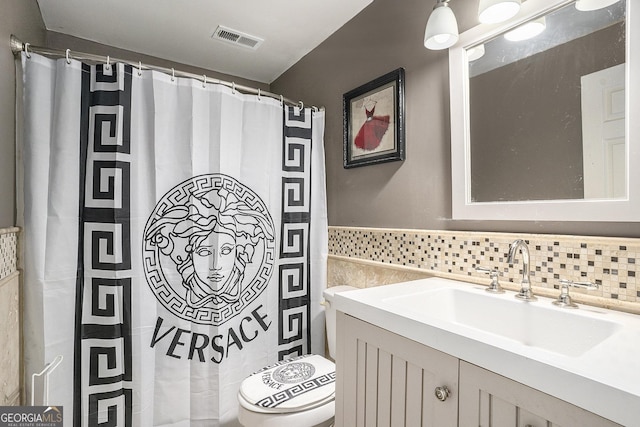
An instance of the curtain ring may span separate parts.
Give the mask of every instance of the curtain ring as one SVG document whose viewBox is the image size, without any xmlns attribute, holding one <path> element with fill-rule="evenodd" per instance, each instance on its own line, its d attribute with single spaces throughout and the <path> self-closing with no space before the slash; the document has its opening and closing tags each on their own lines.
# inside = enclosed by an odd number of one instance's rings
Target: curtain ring
<svg viewBox="0 0 640 427">
<path fill-rule="evenodd" d="M 316 111 L 316 114 L 319 110 L 318 107 L 314 106 L 312 106 L 312 107 L 315 113 Z"/>
<path fill-rule="evenodd" d="M 258 101 L 261 101 L 261 90 L 262 89 L 258 88 L 258 92 L 257 97 Z"/>
<path fill-rule="evenodd" d="M 207 80 L 207 76 L 205 75 L 203 75 L 203 88 L 206 88 Z"/>
<path fill-rule="evenodd" d="M 138 76 L 141 76 L 142 74 L 142 66 L 141 61 L 139 61 L 138 72 Z"/>
<path fill-rule="evenodd" d="M 172 71 L 171 80 L 172 82 L 175 81 L 175 71 L 173 67 L 171 70 Z"/>
<path fill-rule="evenodd" d="M 300 100 L 299 102 L 300 106 L 300 110 L 303 111 L 304 111 L 304 105 L 302 101 Z"/>
<path fill-rule="evenodd" d="M 236 90 L 235 82 L 232 82 L 232 94 L 234 94 L 235 96 Z"/>
<path fill-rule="evenodd" d="M 280 95 L 280 105 L 283 106 L 284 106 L 284 100 L 283 95 Z"/>
<path fill-rule="evenodd" d="M 110 70 L 110 56 L 107 56 L 106 61 L 106 68 L 104 69 L 109 70 Z"/>
<path fill-rule="evenodd" d="M 71 64 L 70 51 L 70 49 L 66 49 L 66 51 L 65 55 L 67 64 Z"/>
<path fill-rule="evenodd" d="M 29 51 L 30 43 L 25 43 L 24 46 L 24 51 L 27 58 L 31 58 L 31 53 Z"/>
</svg>

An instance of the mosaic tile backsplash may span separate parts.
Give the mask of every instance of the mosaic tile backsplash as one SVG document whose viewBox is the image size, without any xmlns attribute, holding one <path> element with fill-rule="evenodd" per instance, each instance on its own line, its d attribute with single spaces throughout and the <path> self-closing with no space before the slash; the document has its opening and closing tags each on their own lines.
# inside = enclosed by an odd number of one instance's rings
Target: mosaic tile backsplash
<svg viewBox="0 0 640 427">
<path fill-rule="evenodd" d="M 524 239 L 528 244 L 530 256 L 531 283 L 535 287 L 558 289 L 560 280 L 565 279 L 577 282 L 591 282 L 600 285 L 596 290 L 571 289 L 572 294 L 586 293 L 591 296 L 640 304 L 639 266 L 640 262 L 640 239 L 630 239 L 578 236 L 417 230 L 408 230 L 338 227 L 329 227 L 329 254 L 339 256 L 441 273 L 478 277 L 487 277 L 475 271 L 478 266 L 496 269 L 501 273 L 500 281 L 519 283 L 522 273 L 522 257 L 518 253 L 516 265 L 510 266 L 507 262 L 509 246 L 515 239 Z"/>
<path fill-rule="evenodd" d="M 20 230 L 17 228 L 5 228 L 0 230 L 0 280 L 16 271 L 17 267 L 17 234 Z"/>
</svg>

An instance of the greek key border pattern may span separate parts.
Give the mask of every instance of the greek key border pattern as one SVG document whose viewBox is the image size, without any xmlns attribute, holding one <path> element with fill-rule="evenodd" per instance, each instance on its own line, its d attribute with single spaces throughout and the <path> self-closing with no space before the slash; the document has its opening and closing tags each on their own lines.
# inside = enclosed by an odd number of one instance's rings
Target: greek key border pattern
<svg viewBox="0 0 640 427">
<path fill-rule="evenodd" d="M 131 313 L 132 276 L 130 200 L 131 170 L 131 142 L 130 138 L 132 67 L 124 64 L 94 65 L 83 64 L 80 152 L 80 195 L 81 199 L 79 232 L 76 325 L 75 337 L 74 426 L 100 426 L 131 427 L 133 415 Z"/>
<path fill-rule="evenodd" d="M 256 403 L 259 406 L 266 408 L 274 408 L 279 406 L 283 403 L 293 399 L 308 392 L 319 388 L 326 385 L 334 383 L 336 375 L 334 371 L 330 373 L 320 376 L 303 382 L 262 399 Z"/>
<path fill-rule="evenodd" d="M 281 360 L 310 353 L 311 349 L 311 316 L 310 249 L 311 185 L 312 110 L 294 107 L 284 106 L 283 129 L 282 174 L 282 203 L 278 275 L 279 296 L 278 325 L 278 359 Z"/>
</svg>

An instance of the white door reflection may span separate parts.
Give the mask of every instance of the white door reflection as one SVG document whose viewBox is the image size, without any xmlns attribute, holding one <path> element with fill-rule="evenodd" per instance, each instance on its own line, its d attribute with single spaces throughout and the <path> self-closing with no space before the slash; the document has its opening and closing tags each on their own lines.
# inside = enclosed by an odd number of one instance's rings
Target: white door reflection
<svg viewBox="0 0 640 427">
<path fill-rule="evenodd" d="M 610 198 L 623 198 L 627 196 L 626 173 L 625 120 L 625 63 L 602 70 L 581 77 L 581 85 L 584 183 L 585 198 L 591 199 Z"/>
</svg>

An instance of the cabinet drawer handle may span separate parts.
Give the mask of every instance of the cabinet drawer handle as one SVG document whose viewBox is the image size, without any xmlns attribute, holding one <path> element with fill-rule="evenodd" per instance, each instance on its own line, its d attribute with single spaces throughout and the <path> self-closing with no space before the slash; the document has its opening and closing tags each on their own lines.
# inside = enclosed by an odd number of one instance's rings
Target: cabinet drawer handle
<svg viewBox="0 0 640 427">
<path fill-rule="evenodd" d="M 450 392 L 446 386 L 435 387 L 435 395 L 437 399 L 443 402 L 449 397 L 450 393 Z"/>
</svg>

